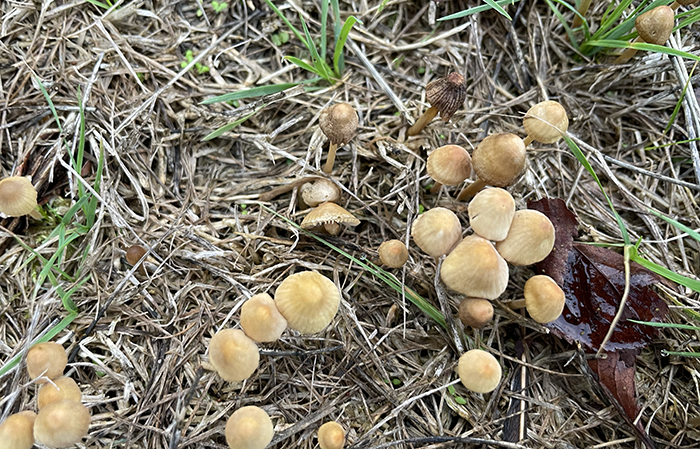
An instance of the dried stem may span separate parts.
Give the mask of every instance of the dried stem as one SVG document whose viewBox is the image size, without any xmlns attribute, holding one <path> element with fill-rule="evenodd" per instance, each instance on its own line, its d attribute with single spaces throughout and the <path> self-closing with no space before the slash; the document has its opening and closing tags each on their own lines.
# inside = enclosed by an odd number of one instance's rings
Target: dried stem
<svg viewBox="0 0 700 449">
<path fill-rule="evenodd" d="M 407 136 L 414 136 L 420 133 L 424 129 L 426 125 L 436 117 L 439 111 L 434 107 L 431 106 L 428 110 L 426 110 L 420 118 L 416 122 L 412 127 L 410 127 L 407 133 Z"/>
</svg>

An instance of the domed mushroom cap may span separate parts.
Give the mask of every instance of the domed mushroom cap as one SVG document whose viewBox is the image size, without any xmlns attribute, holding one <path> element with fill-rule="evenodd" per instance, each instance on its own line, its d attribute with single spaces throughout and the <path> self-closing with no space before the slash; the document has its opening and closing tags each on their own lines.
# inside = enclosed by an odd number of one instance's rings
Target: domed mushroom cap
<svg viewBox="0 0 700 449">
<path fill-rule="evenodd" d="M 417 246 L 427 254 L 434 257 L 439 257 L 450 252 L 455 245 L 459 242 L 462 236 L 462 230 L 460 222 L 456 215 L 452 211 L 440 207 L 436 207 L 420 215 L 413 223 L 411 229 L 411 234 Z"/>
<path fill-rule="evenodd" d="M 457 185 L 464 181 L 471 173 L 471 156 L 463 147 L 455 145 L 445 145 L 434 150 L 429 156 L 427 162 L 427 170 L 429 175 L 438 182 L 445 185 Z"/>
<path fill-rule="evenodd" d="M 534 264 L 546 258 L 553 249 L 555 238 L 555 230 L 550 220 L 540 212 L 528 209 L 516 211 L 507 237 L 503 240 L 496 243 L 496 249 L 506 261 L 514 265 L 522 266 Z"/>
<path fill-rule="evenodd" d="M 340 300 L 340 294 L 334 283 L 316 271 L 306 271 L 291 275 L 280 284 L 275 293 L 275 302 L 279 311 L 286 319 L 289 327 L 303 334 L 309 334 L 319 332 L 330 324 L 338 311 Z"/>
<path fill-rule="evenodd" d="M 545 101 L 537 104 L 528 110 L 523 120 L 523 125 L 526 133 L 535 140 L 541 143 L 549 144 L 558 141 L 567 130 L 569 122 L 566 111 L 557 101 Z"/>
<path fill-rule="evenodd" d="M 499 241 L 505 239 L 508 233 L 515 211 L 515 203 L 513 197 L 505 190 L 498 188 L 491 188 L 480 191 L 469 203 L 468 210 L 470 224 L 475 234 L 488 240 L 495 241 Z"/>
<path fill-rule="evenodd" d="M 301 195 L 304 203 L 311 207 L 315 207 L 322 203 L 329 202 L 336 203 L 340 198 L 340 191 L 336 185 L 331 181 L 323 178 L 316 180 L 313 184 L 309 183 L 303 185 L 301 189 Z"/>
<path fill-rule="evenodd" d="M 321 111 L 319 118 L 319 123 L 322 131 L 328 138 L 331 143 L 337 145 L 341 145 L 350 141 L 354 135 L 359 123 L 359 119 L 355 110 L 350 104 L 344 103 L 337 103 Z"/>
<path fill-rule="evenodd" d="M 543 275 L 536 275 L 527 280 L 524 287 L 525 306 L 528 312 L 533 320 L 539 323 L 548 323 L 557 319 L 562 313 L 565 302 L 565 295 L 562 289 L 549 276 Z"/>
<path fill-rule="evenodd" d="M 88 433 L 91 418 L 88 410 L 82 403 L 70 400 L 62 400 L 49 404 L 41 409 L 37 415 L 34 425 L 34 438 L 39 442 L 50 448 L 65 448 L 73 445 L 81 441 Z"/>
<path fill-rule="evenodd" d="M 498 386 L 501 380 L 502 372 L 500 365 L 494 356 L 482 350 L 474 349 L 467 352 L 460 357 L 457 370 L 462 384 L 469 390 L 479 393 L 488 393 L 495 390 Z"/>
<path fill-rule="evenodd" d="M 444 259 L 440 273 L 441 278 L 446 286 L 469 297 L 495 299 L 503 293 L 507 286 L 509 273 L 507 263 L 498 253 L 490 242 L 475 235 L 469 235 Z"/>
<path fill-rule="evenodd" d="M 225 435 L 228 446 L 232 449 L 264 449 L 271 441 L 274 435 L 274 429 L 269 415 L 261 408 L 254 406 L 246 406 L 235 411 L 228 420 L 225 429 Z"/>
<path fill-rule="evenodd" d="M 320 449 L 343 449 L 345 442 L 345 432 L 342 426 L 338 423 L 334 421 L 330 421 L 323 424 L 318 431 L 318 438 Z"/>
<path fill-rule="evenodd" d="M 523 171 L 526 159 L 526 151 L 524 143 L 517 135 L 509 133 L 501 133 L 488 136 L 475 149 L 472 156 L 472 162 L 474 170 L 480 179 L 490 186 L 505 187 L 514 183 Z"/>
<path fill-rule="evenodd" d="M 37 397 L 37 408 L 40 410 L 49 404 L 55 402 L 62 400 L 71 400 L 77 402 L 81 402 L 82 398 L 82 394 L 80 389 L 76 382 L 70 377 L 64 376 L 54 380 L 53 383 L 45 383 L 39 390 Z"/>
<path fill-rule="evenodd" d="M 664 45 L 669 38 L 674 27 L 675 15 L 673 9 L 666 5 L 662 5 L 652 9 L 638 16 L 635 21 L 635 26 L 641 39 L 648 43 L 659 45 Z"/>
<path fill-rule="evenodd" d="M 125 257 L 128 263 L 133 266 L 146 254 L 147 250 L 140 245 L 133 245 L 128 247 L 125 253 Z"/>
<path fill-rule="evenodd" d="M 383 242 L 379 247 L 378 252 L 380 259 L 384 265 L 393 268 L 400 268 L 405 264 L 409 256 L 408 250 L 404 243 L 398 240 L 394 239 Z"/>
<path fill-rule="evenodd" d="M 259 366 L 259 353 L 258 348 L 254 341 L 246 335 L 242 330 L 234 329 L 226 329 L 218 332 L 212 338 L 209 344 L 209 362 L 215 369 L 221 378 L 230 382 L 239 382 L 244 380 L 251 376 Z"/>
<path fill-rule="evenodd" d="M 34 444 L 34 437 L 33 430 L 36 414 L 31 411 L 24 411 L 9 416 L 7 419 L 0 424 L 0 447 L 7 449 L 31 449 Z"/>
<path fill-rule="evenodd" d="M 287 321 L 280 313 L 273 299 L 266 293 L 262 293 L 253 296 L 245 302 L 241 308 L 240 323 L 246 335 L 257 342 L 273 342 L 279 339 L 281 335 L 287 327 Z"/>
<path fill-rule="evenodd" d="M 467 88 L 465 79 L 460 73 L 452 72 L 445 77 L 437 79 L 429 83 L 426 87 L 426 98 L 429 103 L 439 111 L 441 117 L 444 121 L 448 121 L 451 117 L 464 102 L 467 94 Z"/>
<path fill-rule="evenodd" d="M 17 217 L 26 215 L 32 212 L 37 206 L 37 192 L 31 182 L 27 177 L 19 176 L 14 176 L 0 180 L 0 212 L 12 217 Z"/>
<path fill-rule="evenodd" d="M 28 350 L 27 357 L 27 371 L 31 379 L 36 379 L 42 375 L 51 379 L 55 379 L 61 376 L 67 365 L 67 355 L 64 349 L 60 344 L 53 342 L 46 342 L 37 344 Z M 37 383 L 42 384 L 47 381 L 44 379 L 39 379 Z"/>
<path fill-rule="evenodd" d="M 489 300 L 478 298 L 465 298 L 460 302 L 459 309 L 459 318 L 465 326 L 469 326 L 476 329 L 481 329 L 492 320 L 494 312 L 493 307 Z"/>
<path fill-rule="evenodd" d="M 305 217 L 300 226 L 304 229 L 310 229 L 319 226 L 341 225 L 352 226 L 356 226 L 360 224 L 360 220 L 342 207 L 334 203 L 326 202 L 311 210 Z M 338 234 L 336 232 L 331 234 Z"/>
</svg>

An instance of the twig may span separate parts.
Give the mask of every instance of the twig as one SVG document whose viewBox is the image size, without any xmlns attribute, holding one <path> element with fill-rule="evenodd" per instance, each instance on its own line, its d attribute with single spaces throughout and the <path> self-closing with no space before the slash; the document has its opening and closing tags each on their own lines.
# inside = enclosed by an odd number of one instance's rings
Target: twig
<svg viewBox="0 0 700 449">
<path fill-rule="evenodd" d="M 621 318 L 629 295 L 630 287 L 630 249 L 633 245 L 625 245 L 624 252 L 625 286 L 618 310 L 613 320 L 610 324 L 609 328 L 595 356 L 600 358 L 605 346 L 611 338 L 615 328 Z"/>
<path fill-rule="evenodd" d="M 603 158 L 607 161 L 619 166 L 638 173 L 664 181 L 675 184 L 692 189 L 696 190 L 700 190 L 700 185 L 691 183 L 655 173 L 635 166 L 619 160 L 613 158 L 607 155 L 603 154 Z"/>
<path fill-rule="evenodd" d="M 516 443 L 484 439 L 480 438 L 462 437 L 433 436 L 433 437 L 414 438 L 401 440 L 382 444 L 376 446 L 372 446 L 372 449 L 381 449 L 391 447 L 401 447 L 402 445 L 415 444 L 423 444 L 452 443 L 492 446 L 514 449 L 527 449 L 527 447 Z M 348 447 L 348 449 L 362 448 L 367 445 L 356 444 Z"/>
</svg>

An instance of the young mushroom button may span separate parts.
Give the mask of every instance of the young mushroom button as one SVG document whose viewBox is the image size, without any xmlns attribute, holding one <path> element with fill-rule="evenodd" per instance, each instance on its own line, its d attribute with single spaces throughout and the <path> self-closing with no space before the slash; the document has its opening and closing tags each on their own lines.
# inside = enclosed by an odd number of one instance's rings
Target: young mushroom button
<svg viewBox="0 0 700 449">
<path fill-rule="evenodd" d="M 340 190 L 332 181 L 322 178 L 312 184 L 308 183 L 304 184 L 300 189 L 302 198 L 305 204 L 311 207 L 315 207 L 322 203 L 329 202 L 336 203 L 340 198 Z"/>
<path fill-rule="evenodd" d="M 27 371 L 31 379 L 36 379 L 43 375 L 36 383 L 42 384 L 48 381 L 44 378 L 55 379 L 61 376 L 67 364 L 67 355 L 64 349 L 60 344 L 53 342 L 38 343 L 28 351 L 26 365 L 27 363 Z"/>
<path fill-rule="evenodd" d="M 348 143 L 354 135 L 359 123 L 359 118 L 354 108 L 350 105 L 346 103 L 338 103 L 321 111 L 319 119 L 319 124 L 322 131 L 329 140 L 329 153 L 326 163 L 323 168 L 323 172 L 331 173 L 333 169 L 336 152 L 338 146 Z"/>
<path fill-rule="evenodd" d="M 14 176 L 0 180 L 0 211 L 6 215 L 12 217 L 20 217 L 31 213 L 37 207 L 37 192 L 28 177 Z"/>
<path fill-rule="evenodd" d="M 498 253 L 490 242 L 475 235 L 469 235 L 445 258 L 440 272 L 440 276 L 445 285 L 451 289 L 470 297 L 490 299 L 495 299 L 503 293 L 507 286 L 509 273 L 507 263 Z"/>
<path fill-rule="evenodd" d="M 526 147 L 534 140 L 541 143 L 550 144 L 558 141 L 567 130 L 569 122 L 566 111 L 557 101 L 545 101 L 537 104 L 528 110 L 523 120 L 523 126 L 527 135 L 523 142 Z"/>
<path fill-rule="evenodd" d="M 225 429 L 225 435 L 227 443 L 230 449 L 264 449 L 271 441 L 274 435 L 274 429 L 269 415 L 262 409 L 256 406 L 246 406 L 235 411 L 228 420 Z"/>
<path fill-rule="evenodd" d="M 446 208 L 436 207 L 420 215 L 413 223 L 411 229 L 411 235 L 419 248 L 429 255 L 437 258 L 450 252 L 460 240 L 462 235 L 462 230 L 460 221 L 454 213 Z"/>
<path fill-rule="evenodd" d="M 431 105 L 407 132 L 407 136 L 414 136 L 420 133 L 424 129 L 426 125 L 440 113 L 441 117 L 444 121 L 448 121 L 457 110 L 465 101 L 467 93 L 467 88 L 465 78 L 459 73 L 453 72 L 445 77 L 430 82 L 426 87 L 426 99 Z"/>
<path fill-rule="evenodd" d="M 318 438 L 320 449 L 343 449 L 345 442 L 345 432 L 342 426 L 338 423 L 334 421 L 330 421 L 323 424 L 318 431 Z"/>
<path fill-rule="evenodd" d="M 251 376 L 259 366 L 259 353 L 258 348 L 254 341 L 250 338 L 242 331 L 237 329 L 225 329 L 216 333 L 209 342 L 209 361 L 222 379 L 231 382 L 239 382 L 244 380 Z"/>
<path fill-rule="evenodd" d="M 304 334 L 310 334 L 319 332 L 328 326 L 333 320 L 338 310 L 340 301 L 340 294 L 334 283 L 316 271 L 306 271 L 291 275 L 280 284 L 275 293 L 275 302 L 279 311 L 287 321 L 288 327 Z"/>
<path fill-rule="evenodd" d="M 465 298 L 460 302 L 459 309 L 459 318 L 465 326 L 469 326 L 476 329 L 480 329 L 487 325 L 492 320 L 494 312 L 493 306 L 488 300 L 477 298 Z"/>
<path fill-rule="evenodd" d="M 378 252 L 381 262 L 385 265 L 392 268 L 399 268 L 403 266 L 408 259 L 409 255 L 408 251 L 404 243 L 398 240 L 394 239 L 382 243 L 379 248 Z"/>
<path fill-rule="evenodd" d="M 63 376 L 52 381 L 52 383 L 46 383 L 40 387 L 37 397 L 37 408 L 40 410 L 51 403 L 66 399 L 81 403 L 82 395 L 80 388 L 72 378 Z"/>
<path fill-rule="evenodd" d="M 274 300 L 267 293 L 262 293 L 253 296 L 245 302 L 241 308 L 240 323 L 246 335 L 255 341 L 260 342 L 273 342 L 279 339 L 281 335 L 287 327 L 287 323 L 285 319 L 278 310 Z"/>
<path fill-rule="evenodd" d="M 562 289 L 549 277 L 545 275 L 537 275 L 529 278 L 524 287 L 524 299 L 509 302 L 509 306 L 514 309 L 525 307 L 533 320 L 542 324 L 551 322 L 557 319 L 562 313 L 565 302 L 565 295 Z"/>
<path fill-rule="evenodd" d="M 35 441 L 34 439 L 33 428 L 36 417 L 35 413 L 31 411 L 24 411 L 9 416 L 6 420 L 0 423 L 0 446 L 4 449 L 31 449 Z"/>
<path fill-rule="evenodd" d="M 491 392 L 497 388 L 501 380 L 502 372 L 500 365 L 494 356 L 482 350 L 476 349 L 472 349 L 461 356 L 458 365 L 458 374 L 463 385 L 470 390 L 479 393 L 487 393 Z"/>
<path fill-rule="evenodd" d="M 37 441 L 50 448 L 64 448 L 72 446 L 81 441 L 88 433 L 91 418 L 88 410 L 82 403 L 66 399 L 49 404 L 41 409 L 37 415 L 34 425 L 34 436 Z"/>
</svg>

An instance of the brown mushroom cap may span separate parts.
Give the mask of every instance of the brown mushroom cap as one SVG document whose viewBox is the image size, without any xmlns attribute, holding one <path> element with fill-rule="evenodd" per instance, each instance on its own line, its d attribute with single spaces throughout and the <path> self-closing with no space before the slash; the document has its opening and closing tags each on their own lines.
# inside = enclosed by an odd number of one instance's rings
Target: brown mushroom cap
<svg viewBox="0 0 700 449">
<path fill-rule="evenodd" d="M 36 414 L 31 411 L 24 411 L 9 416 L 7 419 L 0 424 L 0 446 L 4 449 L 31 449 L 34 444 L 34 437 L 33 430 Z"/>
<path fill-rule="evenodd" d="M 36 379 L 42 375 L 50 379 L 55 379 L 61 376 L 67 364 L 67 355 L 62 345 L 54 342 L 47 342 L 37 344 L 28 350 L 27 357 L 27 370 L 31 379 Z M 44 379 L 38 379 L 37 383 L 42 384 L 47 381 Z"/>
<path fill-rule="evenodd" d="M 503 293 L 507 286 L 509 273 L 507 264 L 489 241 L 475 235 L 470 235 L 462 240 L 444 260 L 440 273 L 440 277 L 446 286 L 469 297 L 495 299 Z"/>
<path fill-rule="evenodd" d="M 476 329 L 481 329 L 492 320 L 494 312 L 493 307 L 489 300 L 478 298 L 465 298 L 460 302 L 459 309 L 459 318 L 465 326 L 469 326 Z"/>
<path fill-rule="evenodd" d="M 638 32 L 639 36 L 644 42 L 659 45 L 664 45 L 669 38 L 673 29 L 675 20 L 675 14 L 672 8 L 665 5 L 661 5 L 646 12 L 638 16 L 635 21 L 635 26 Z"/>
<path fill-rule="evenodd" d="M 427 160 L 427 170 L 429 175 L 438 182 L 445 185 L 457 185 L 464 181 L 471 173 L 471 156 L 463 147 L 455 145 L 445 145 L 434 150 L 429 156 Z"/>
<path fill-rule="evenodd" d="M 399 240 L 394 239 L 383 242 L 378 249 L 378 253 L 381 261 L 385 265 L 392 268 L 400 268 L 405 264 L 409 256 L 408 250 L 404 243 Z"/>
<path fill-rule="evenodd" d="M 426 253 L 436 258 L 449 253 L 460 240 L 462 236 L 462 230 L 460 221 L 452 211 L 440 207 L 436 207 L 425 212 L 417 217 L 413 223 L 411 229 L 411 234 L 417 246 Z"/>
<path fill-rule="evenodd" d="M 218 332 L 213 336 L 209 344 L 209 362 L 215 369 L 221 378 L 230 382 L 239 382 L 244 380 L 251 376 L 259 366 L 259 353 L 258 348 L 254 341 L 247 336 L 242 330 L 234 329 L 226 329 Z"/>
<path fill-rule="evenodd" d="M 524 266 L 534 264 L 546 258 L 552 250 L 555 239 L 555 230 L 550 220 L 540 212 L 528 209 L 516 211 L 507 237 L 503 240 L 496 243 L 496 249 L 506 261 L 514 265 Z"/>
<path fill-rule="evenodd" d="M 273 437 L 274 433 L 274 429 L 270 417 L 262 408 L 255 406 L 245 406 L 235 411 L 228 420 L 225 429 L 225 435 L 228 446 L 232 449 L 263 449 L 269 444 Z"/>
<path fill-rule="evenodd" d="M 457 371 L 463 385 L 470 390 L 479 393 L 489 393 L 497 388 L 501 380 L 502 372 L 500 365 L 494 356 L 482 350 L 476 349 L 472 349 L 461 356 L 459 360 Z"/>
<path fill-rule="evenodd" d="M 37 192 L 29 179 L 23 176 L 14 176 L 0 180 L 0 212 L 12 217 L 17 217 L 26 215 L 32 212 L 37 206 Z"/>
<path fill-rule="evenodd" d="M 241 308 L 240 322 L 241 326 L 248 337 L 258 342 L 273 342 L 279 339 L 281 335 L 287 327 L 287 322 L 284 317 L 280 314 L 274 301 L 271 296 L 266 293 L 262 293 L 253 296 L 245 302 Z"/>
<path fill-rule="evenodd" d="M 543 275 L 536 275 L 527 280 L 524 287 L 525 306 L 528 312 L 533 320 L 539 323 L 548 323 L 557 319 L 562 313 L 565 302 L 565 295 L 562 289 L 549 276 Z"/>
<path fill-rule="evenodd" d="M 523 171 L 526 159 L 526 150 L 523 140 L 513 133 L 500 133 L 487 136 L 477 147 L 472 154 L 472 162 L 474 170 L 479 178 L 488 185 L 499 187 L 505 187 L 514 183 Z"/>
<path fill-rule="evenodd" d="M 336 203 L 340 198 L 340 191 L 336 185 L 331 181 L 324 178 L 320 178 L 312 184 L 310 183 L 304 184 L 301 189 L 301 195 L 304 203 L 311 207 L 315 207 L 322 203 L 329 202 Z"/>
<path fill-rule="evenodd" d="M 37 408 L 40 410 L 51 403 L 66 399 L 81 403 L 82 398 L 82 394 L 80 389 L 76 382 L 70 377 L 63 376 L 52 381 L 52 383 L 46 383 L 39 389 L 37 397 Z"/>
<path fill-rule="evenodd" d="M 330 421 L 323 424 L 318 431 L 318 438 L 320 449 L 343 449 L 345 442 L 345 432 L 342 426 L 338 423 L 334 421 Z"/>
<path fill-rule="evenodd" d="M 340 293 L 334 283 L 316 271 L 305 271 L 288 276 L 278 287 L 275 293 L 275 302 L 279 311 L 286 318 L 289 328 L 296 330 L 303 334 L 309 334 L 319 332 L 330 324 L 338 311 L 340 300 Z"/>
<path fill-rule="evenodd" d="M 448 121 L 457 110 L 464 103 L 467 93 L 467 88 L 465 79 L 460 73 L 452 72 L 445 77 L 437 79 L 429 83 L 426 87 L 426 99 L 431 105 L 439 111 L 441 117 L 444 121 Z"/>
<path fill-rule="evenodd" d="M 328 138 L 331 143 L 337 145 L 342 145 L 350 141 L 354 135 L 359 123 L 359 119 L 355 110 L 350 104 L 344 103 L 337 103 L 321 111 L 319 118 L 319 123 L 322 131 Z"/>
<path fill-rule="evenodd" d="M 41 409 L 37 415 L 34 425 L 34 438 L 46 446 L 52 448 L 65 448 L 73 445 L 81 441 L 88 433 L 91 418 L 88 410 L 82 403 L 70 400 L 62 400 L 49 404 Z"/>
<path fill-rule="evenodd" d="M 333 225 L 338 226 L 337 230 L 340 230 L 338 225 L 342 224 L 348 226 L 356 226 L 360 224 L 360 220 L 339 205 L 330 202 L 326 202 L 311 210 L 305 217 L 300 226 L 304 229 L 310 229 L 319 226 L 326 226 Z M 337 232 L 331 232 L 331 234 L 337 234 Z"/>
<path fill-rule="evenodd" d="M 523 125 L 526 133 L 533 139 L 541 143 L 549 144 L 558 141 L 567 130 L 569 122 L 566 111 L 557 101 L 544 101 L 537 104 L 528 110 L 523 120 Z"/>
<path fill-rule="evenodd" d="M 133 266 L 146 254 L 147 250 L 140 245 L 133 245 L 128 247 L 125 254 L 125 257 L 128 263 Z"/>
<path fill-rule="evenodd" d="M 474 233 L 488 240 L 495 241 L 499 241 L 505 239 L 508 233 L 515 211 L 515 203 L 513 197 L 505 190 L 498 188 L 491 188 L 480 191 L 471 201 L 468 207 L 469 220 Z"/>
</svg>

